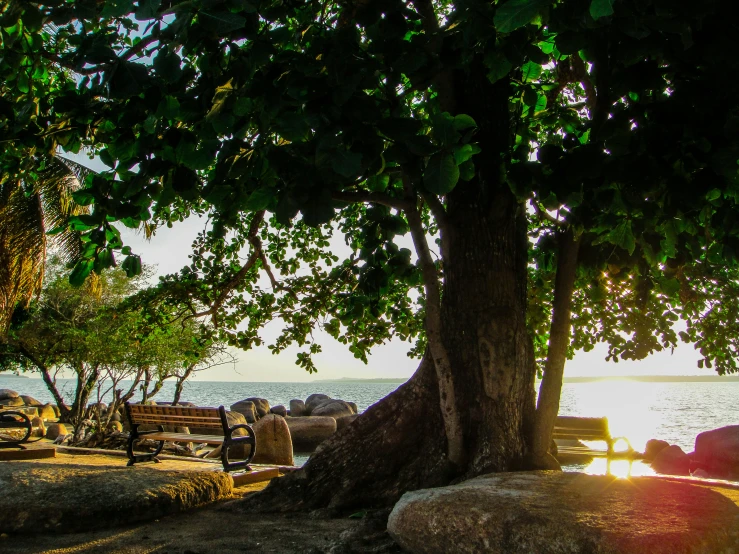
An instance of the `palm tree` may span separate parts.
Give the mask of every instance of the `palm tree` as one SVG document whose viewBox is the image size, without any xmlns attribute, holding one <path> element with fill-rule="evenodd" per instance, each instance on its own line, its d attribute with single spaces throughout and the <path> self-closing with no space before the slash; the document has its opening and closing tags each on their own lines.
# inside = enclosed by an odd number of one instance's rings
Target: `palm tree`
<svg viewBox="0 0 739 554">
<path fill-rule="evenodd" d="M 47 251 L 52 247 L 61 258 L 68 262 L 75 260 L 79 255 L 82 245 L 79 234 L 65 228 L 67 220 L 72 216 L 88 213 L 88 207 L 75 204 L 72 194 L 92 171 L 79 164 L 58 155 L 48 157 L 34 182 L 28 181 L 0 184 L 0 335 L 6 332 L 16 306 L 26 305 L 40 293 L 43 281 Z M 53 229 L 63 229 L 51 235 L 46 234 Z"/>
</svg>

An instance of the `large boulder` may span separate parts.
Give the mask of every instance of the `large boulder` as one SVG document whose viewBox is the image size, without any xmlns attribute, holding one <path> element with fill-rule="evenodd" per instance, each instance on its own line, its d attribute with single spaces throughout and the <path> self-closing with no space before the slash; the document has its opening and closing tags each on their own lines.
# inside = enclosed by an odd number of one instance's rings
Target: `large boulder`
<svg viewBox="0 0 739 554">
<path fill-rule="evenodd" d="M 306 415 L 306 411 L 305 402 L 299 399 L 292 399 L 289 403 L 289 408 L 291 417 L 300 417 Z"/>
<path fill-rule="evenodd" d="M 58 415 L 52 404 L 46 404 L 39 408 L 38 407 L 39 417 L 45 420 L 50 420 L 57 419 Z"/>
<path fill-rule="evenodd" d="M 17 398 L 19 398 L 20 395 L 15 391 L 10 389 L 0 389 L 0 401 L 8 399 Z"/>
<path fill-rule="evenodd" d="M 24 401 L 19 397 L 11 397 L 0 400 L 0 406 L 11 407 L 21 407 L 25 406 Z"/>
<path fill-rule="evenodd" d="M 649 461 L 653 460 L 658 453 L 666 448 L 670 446 L 668 442 L 663 440 L 653 439 L 649 439 L 645 445 L 644 458 L 645 460 Z"/>
<path fill-rule="evenodd" d="M 720 475 L 733 476 L 739 475 L 739 425 L 732 425 L 701 433 L 696 438 L 693 460 L 696 464 L 712 473 Z"/>
<path fill-rule="evenodd" d="M 194 434 L 214 436 L 223 436 L 223 432 L 222 428 L 202 428 L 192 427 L 188 429 L 190 434 Z M 248 423 L 244 415 L 238 412 L 226 411 L 227 421 L 230 427 L 231 426 Z M 247 435 L 247 431 L 243 429 L 234 431 L 233 436 L 243 436 Z"/>
<path fill-rule="evenodd" d="M 651 464 L 653 469 L 659 473 L 675 475 L 689 475 L 691 462 L 686 453 L 677 445 L 672 445 L 663 449 L 656 454 Z"/>
<path fill-rule="evenodd" d="M 359 414 L 347 415 L 349 416 L 340 417 L 336 419 L 337 426 L 337 430 L 340 430 L 346 427 L 355 421 L 359 416 Z"/>
<path fill-rule="evenodd" d="M 46 428 L 46 438 L 52 441 L 56 439 L 60 436 L 65 436 L 71 433 L 71 429 L 62 423 L 50 423 Z"/>
<path fill-rule="evenodd" d="M 353 402 L 347 402 L 347 403 L 350 407 L 355 415 L 359 413 L 357 404 Z"/>
<path fill-rule="evenodd" d="M 332 417 L 336 419 L 348 416 L 354 415 L 354 412 L 347 402 L 340 400 L 328 400 L 323 402 L 313 409 L 310 416 L 323 416 Z"/>
<path fill-rule="evenodd" d="M 231 411 L 239 413 L 243 415 L 249 424 L 256 422 L 257 418 L 257 412 L 255 404 L 249 400 L 243 400 L 231 405 Z"/>
<path fill-rule="evenodd" d="M 305 405 L 305 415 L 311 415 L 313 410 L 325 400 L 330 400 L 329 396 L 325 394 L 316 393 L 310 395 L 306 398 Z"/>
<path fill-rule="evenodd" d="M 285 417 L 287 416 L 287 410 L 285 406 L 283 405 L 279 405 L 271 407 L 270 412 L 270 413 L 278 415 L 284 418 Z"/>
<path fill-rule="evenodd" d="M 581 553 L 620 554 L 725 553 L 734 552 L 739 541 L 739 491 L 729 488 L 703 486 L 697 483 L 647 477 L 626 479 L 552 471 L 489 474 L 451 486 L 405 493 L 395 506 L 388 520 L 388 533 L 407 551 L 418 554 L 447 552 L 464 553 L 538 554 Z"/>
<path fill-rule="evenodd" d="M 247 401 L 251 401 L 255 406 L 258 418 L 266 416 L 270 411 L 270 405 L 267 399 L 256 397 L 251 397 L 244 400 Z"/>
<path fill-rule="evenodd" d="M 290 417 L 285 420 L 289 428 L 293 445 L 294 452 L 312 452 L 316 449 L 318 445 L 332 435 L 337 430 L 336 420 L 331 417 L 302 417 L 296 418 Z"/>
<path fill-rule="evenodd" d="M 251 461 L 260 464 L 294 465 L 293 454 L 293 447 L 289 428 L 284 418 L 275 414 L 268 414 L 255 423 L 253 427 L 256 437 L 257 448 L 255 456 Z"/>
<path fill-rule="evenodd" d="M 32 436 L 42 438 L 46 435 L 46 428 L 43 419 L 37 416 L 31 420 L 32 428 Z"/>
<path fill-rule="evenodd" d="M 20 397 L 23 401 L 26 406 L 35 407 L 39 407 L 43 405 L 41 402 L 34 398 L 30 396 L 26 395 L 20 395 Z"/>
</svg>

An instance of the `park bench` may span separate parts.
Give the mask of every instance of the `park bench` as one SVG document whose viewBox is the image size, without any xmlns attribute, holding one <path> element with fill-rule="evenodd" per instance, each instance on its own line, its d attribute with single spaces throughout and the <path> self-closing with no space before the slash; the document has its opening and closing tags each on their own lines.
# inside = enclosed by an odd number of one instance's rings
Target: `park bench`
<svg viewBox="0 0 739 554">
<path fill-rule="evenodd" d="M 221 446 L 221 460 L 225 472 L 243 469 L 250 471 L 249 463 L 256 452 L 256 438 L 252 428 L 245 424 L 229 425 L 225 408 L 167 406 L 132 404 L 126 403 L 126 412 L 131 427 L 128 441 L 127 452 L 130 466 L 138 462 L 149 461 L 159 461 L 156 456 L 161 453 L 165 441 L 201 443 Z M 228 449 L 235 444 L 251 444 L 250 454 L 247 459 L 239 462 L 228 462 Z M 196 428 L 217 429 L 221 431 L 221 435 L 191 434 L 165 431 L 163 426 L 191 427 Z M 135 441 L 144 440 L 160 441 L 153 453 L 137 454 L 133 451 Z M 138 430 L 141 425 L 157 426 L 159 430 Z M 243 429 L 248 435 L 234 435 L 234 432 Z"/>
<path fill-rule="evenodd" d="M 31 435 L 33 427 L 30 418 L 24 413 L 10 409 L 0 410 L 0 448 L 14 448 L 25 449 L 24 443 L 28 442 Z"/>
<path fill-rule="evenodd" d="M 610 433 L 607 418 L 564 416 L 557 416 L 552 439 L 569 440 L 604 441 L 607 445 L 607 454 L 609 457 L 615 455 L 614 444 L 620 440 L 624 440 L 628 446 L 626 453 L 632 453 L 633 449 L 630 443 L 626 437 L 612 437 Z"/>
</svg>

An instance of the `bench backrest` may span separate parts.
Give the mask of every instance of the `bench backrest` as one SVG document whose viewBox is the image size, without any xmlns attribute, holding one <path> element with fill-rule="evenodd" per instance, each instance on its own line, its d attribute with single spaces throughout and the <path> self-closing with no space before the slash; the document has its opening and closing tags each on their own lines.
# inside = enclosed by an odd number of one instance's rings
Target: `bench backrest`
<svg viewBox="0 0 739 554">
<path fill-rule="evenodd" d="M 155 405 L 126 404 L 131 424 L 189 426 L 201 428 L 213 428 L 222 429 L 223 425 L 220 413 L 220 408 L 202 407 L 163 406 Z"/>
<path fill-rule="evenodd" d="M 557 438 L 610 439 L 610 434 L 607 418 L 580 417 L 570 416 L 559 416 L 556 418 L 553 436 Z"/>
</svg>

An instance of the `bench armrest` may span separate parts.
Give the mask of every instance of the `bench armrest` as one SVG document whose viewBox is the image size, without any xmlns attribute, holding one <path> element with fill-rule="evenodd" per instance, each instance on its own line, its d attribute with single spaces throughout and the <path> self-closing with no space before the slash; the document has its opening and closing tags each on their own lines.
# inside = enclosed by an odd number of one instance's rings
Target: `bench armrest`
<svg viewBox="0 0 739 554">
<path fill-rule="evenodd" d="M 247 429 L 252 428 L 247 424 L 239 424 L 229 427 L 229 431 L 233 432 L 234 431 L 240 429 Z"/>
</svg>

